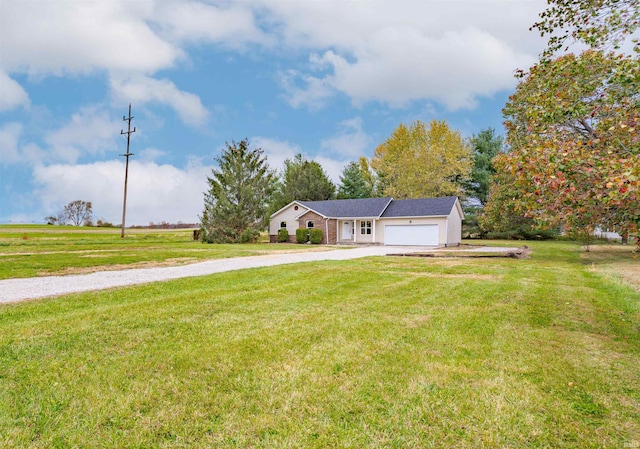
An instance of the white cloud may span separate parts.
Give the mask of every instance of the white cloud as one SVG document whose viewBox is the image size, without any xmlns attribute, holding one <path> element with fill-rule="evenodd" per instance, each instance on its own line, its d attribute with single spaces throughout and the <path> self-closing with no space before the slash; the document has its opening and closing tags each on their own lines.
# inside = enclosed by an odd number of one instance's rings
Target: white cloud
<svg viewBox="0 0 640 449">
<path fill-rule="evenodd" d="M 321 156 L 317 156 L 312 159 L 320 164 L 327 175 L 334 183 L 337 187 L 340 183 L 340 177 L 344 168 L 347 163 L 348 165 L 349 160 L 342 160 L 325 157 Z"/>
<path fill-rule="evenodd" d="M 293 159 L 297 153 L 302 153 L 302 149 L 298 145 L 283 141 L 258 136 L 250 139 L 252 147 L 261 148 L 266 154 L 269 167 L 279 173 L 284 169 L 284 161 L 288 159 Z"/>
<path fill-rule="evenodd" d="M 165 79 L 159 80 L 144 76 L 136 76 L 125 78 L 114 77 L 110 80 L 112 95 L 116 102 L 143 104 L 149 102 L 165 104 L 173 108 L 184 123 L 193 126 L 198 126 L 203 124 L 209 116 L 209 112 L 202 104 L 200 99 L 197 95 L 179 90 L 172 81 Z"/>
<path fill-rule="evenodd" d="M 364 155 L 373 139 L 363 130 L 363 123 L 360 117 L 355 118 L 343 121 L 340 125 L 341 129 L 338 135 L 321 141 L 321 148 L 331 154 L 347 157 L 358 158 Z"/>
<path fill-rule="evenodd" d="M 285 92 L 283 96 L 286 100 L 293 108 L 306 107 L 313 111 L 319 110 L 326 106 L 328 98 L 334 94 L 336 90 L 330 78 L 322 79 L 293 70 L 289 70 L 279 74 L 280 83 Z M 302 87 L 299 86 L 301 80 Z"/>
<path fill-rule="evenodd" d="M 161 69 L 171 67 L 176 59 L 182 55 L 182 51 L 174 45 L 160 38 L 148 24 L 153 12 L 153 1 L 71 1 L 57 2 L 9 1 L 2 3 L 2 24 L 1 31 L 3 67 L 10 72 L 18 71 L 34 75 L 77 73 L 88 73 L 96 69 L 104 69 L 115 72 L 136 72 L 151 73 Z"/>
<path fill-rule="evenodd" d="M 0 71 L 0 112 L 10 110 L 21 106 L 25 106 L 29 105 L 29 97 L 26 91 L 22 87 L 22 86 L 2 71 Z"/>
<path fill-rule="evenodd" d="M 154 162 L 158 159 L 168 154 L 164 151 L 154 148 L 150 147 L 136 152 L 139 157 L 137 158 L 142 162 Z"/>
<path fill-rule="evenodd" d="M 162 221 L 196 223 L 203 207 L 203 194 L 207 188 L 207 177 L 212 169 L 193 160 L 183 169 L 168 165 L 161 165 L 151 162 L 143 162 L 131 161 L 129 169 L 126 225 L 146 225 L 152 221 L 158 223 Z M 115 224 L 121 223 L 125 166 L 123 161 L 106 161 L 89 164 L 75 165 L 58 164 L 47 166 L 39 166 L 34 169 L 34 180 L 38 187 L 33 195 L 40 199 L 43 210 L 48 214 L 56 212 L 69 202 L 78 199 L 92 202 L 95 218 L 103 218 Z"/>
<path fill-rule="evenodd" d="M 337 184 L 342 170 L 349 160 L 343 158 L 337 159 L 326 156 L 311 156 L 305 153 L 300 146 L 284 141 L 261 137 L 255 137 L 250 140 L 253 146 L 262 148 L 266 153 L 268 162 L 270 167 L 280 173 L 284 170 L 284 161 L 288 159 L 292 159 L 299 153 L 309 160 L 313 160 L 319 163 L 330 178 Z"/>
<path fill-rule="evenodd" d="M 81 108 L 78 112 L 72 115 L 68 123 L 60 129 L 50 132 L 45 136 L 45 140 L 50 147 L 49 158 L 56 161 L 75 162 L 84 155 L 96 155 L 103 154 L 108 151 L 112 151 L 115 155 L 118 148 L 116 138 L 121 127 L 121 122 L 114 119 L 112 114 L 96 105 Z"/>
<path fill-rule="evenodd" d="M 21 156 L 18 150 L 18 146 L 19 140 L 23 133 L 23 125 L 13 122 L 11 123 L 7 123 L 0 127 L 0 162 L 6 165 L 19 162 Z"/>
<path fill-rule="evenodd" d="M 256 25 L 253 12 L 247 5 L 232 3 L 225 7 L 192 1 L 177 2 L 157 2 L 154 18 L 164 29 L 167 35 L 173 40 L 191 42 L 203 42 L 218 43 L 230 48 L 241 48 L 248 43 L 274 44 L 273 36 L 268 36 Z"/>
<path fill-rule="evenodd" d="M 544 42 L 536 34 L 527 31 L 538 12 L 545 8 L 544 1 L 494 1 L 364 2 L 298 2 L 293 9 L 289 3 L 264 1 L 260 4 L 269 10 L 280 27 L 279 33 L 286 44 L 294 48 L 312 50 L 307 72 L 289 71 L 281 80 L 292 106 L 321 107 L 336 91 L 350 96 L 357 106 L 369 101 L 379 101 L 398 107 L 415 100 L 437 101 L 452 110 L 475 107 L 479 97 L 492 95 L 497 91 L 512 88 L 516 82 L 512 75 L 515 68 L 527 68 L 541 49 Z"/>
</svg>

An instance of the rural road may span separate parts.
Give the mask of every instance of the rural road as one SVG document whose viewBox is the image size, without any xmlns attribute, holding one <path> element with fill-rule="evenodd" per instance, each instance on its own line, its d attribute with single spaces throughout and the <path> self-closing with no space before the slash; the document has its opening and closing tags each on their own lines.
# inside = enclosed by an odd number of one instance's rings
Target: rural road
<svg viewBox="0 0 640 449">
<path fill-rule="evenodd" d="M 340 249 L 325 251 L 277 254 L 209 260 L 202 262 L 180 266 L 126 269 L 114 271 L 103 271 L 87 274 L 0 280 L 0 303 L 6 303 L 102 289 L 155 282 L 188 277 L 200 276 L 229 271 L 296 263 L 329 260 L 346 260 L 380 255 L 422 252 L 432 252 L 435 248 L 413 247 L 369 246 L 350 249 Z M 490 250 L 505 251 L 511 248 L 485 248 L 473 248 L 469 251 L 485 251 Z"/>
</svg>

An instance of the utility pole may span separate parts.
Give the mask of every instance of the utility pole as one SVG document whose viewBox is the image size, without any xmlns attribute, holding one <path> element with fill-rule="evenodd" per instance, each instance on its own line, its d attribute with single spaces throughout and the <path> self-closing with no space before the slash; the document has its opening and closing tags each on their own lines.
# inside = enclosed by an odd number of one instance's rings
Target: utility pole
<svg viewBox="0 0 640 449">
<path fill-rule="evenodd" d="M 127 149 L 126 154 L 120 154 L 120 156 L 124 156 L 126 159 L 125 169 L 124 192 L 123 211 L 122 215 L 121 234 L 121 238 L 124 238 L 125 232 L 125 223 L 126 209 L 127 191 L 128 171 L 129 161 L 129 157 L 134 155 L 129 151 L 130 145 L 130 135 L 136 131 L 135 127 L 131 131 L 131 122 L 133 118 L 131 115 L 131 104 L 129 104 L 129 113 L 128 117 L 123 116 L 123 121 L 127 122 L 128 126 L 127 131 L 121 130 L 121 135 L 127 135 Z"/>
</svg>

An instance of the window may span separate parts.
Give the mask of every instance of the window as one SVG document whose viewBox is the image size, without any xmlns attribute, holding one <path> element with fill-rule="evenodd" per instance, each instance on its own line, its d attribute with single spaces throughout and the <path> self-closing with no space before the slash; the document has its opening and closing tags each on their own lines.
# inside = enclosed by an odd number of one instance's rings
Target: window
<svg viewBox="0 0 640 449">
<path fill-rule="evenodd" d="M 306 224 L 306 227 L 310 229 L 310 228 L 314 228 L 314 221 L 310 220 L 308 220 Z"/>
<path fill-rule="evenodd" d="M 282 221 L 281 223 L 280 221 L 280 228 L 286 228 L 286 221 Z"/>
<path fill-rule="evenodd" d="M 370 221 L 361 221 L 361 235 L 371 235 L 372 233 L 372 222 Z"/>
</svg>

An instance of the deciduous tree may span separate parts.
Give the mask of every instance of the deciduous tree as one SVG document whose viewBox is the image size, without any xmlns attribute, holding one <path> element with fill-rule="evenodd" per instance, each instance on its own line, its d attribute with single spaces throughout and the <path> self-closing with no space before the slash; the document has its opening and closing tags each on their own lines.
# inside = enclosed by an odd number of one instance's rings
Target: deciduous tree
<svg viewBox="0 0 640 449">
<path fill-rule="evenodd" d="M 269 170 L 266 157 L 260 148 L 250 149 L 248 138 L 238 142 L 227 143 L 220 156 L 215 158 L 219 168 L 212 169 L 212 176 L 208 177 L 209 189 L 205 194 L 204 209 L 201 219 L 201 240 L 211 243 L 236 243 L 242 240 L 251 240 L 265 224 L 268 200 L 273 188 L 274 174 Z"/>
<path fill-rule="evenodd" d="M 464 196 L 464 184 L 468 181 L 473 160 L 470 147 L 458 131 L 452 130 L 445 121 L 432 120 L 428 126 L 419 120 L 408 126 L 400 124 L 389 138 L 375 149 L 371 165 L 376 172 L 383 194 L 397 198 L 409 198 L 432 197 L 455 195 Z"/>
<path fill-rule="evenodd" d="M 592 48 L 606 49 L 608 47 L 619 48 L 622 42 L 637 30 L 640 25 L 640 2 L 636 0 L 547 0 L 549 7 L 540 14 L 540 21 L 536 22 L 531 28 L 539 31 L 542 36 L 549 36 L 547 49 L 543 55 L 544 60 L 549 59 L 553 54 L 567 46 L 571 40 L 581 42 Z M 639 50 L 637 39 L 635 45 L 635 51 Z"/>
<path fill-rule="evenodd" d="M 75 226 L 79 226 L 90 223 L 92 219 L 92 203 L 80 200 L 76 200 L 65 205 L 63 213 L 65 222 L 69 222 Z"/>
<path fill-rule="evenodd" d="M 640 65 L 637 59 L 590 50 L 579 56 L 566 55 L 544 64 L 534 67 L 518 86 L 504 109 L 507 140 L 513 150 L 500 158 L 499 166 L 509 174 L 516 199 L 515 209 L 523 215 L 533 217 L 544 225 L 564 224 L 568 229 L 587 234 L 596 226 L 600 225 L 623 230 L 637 231 L 640 214 L 640 195 L 638 190 L 640 174 L 638 123 L 640 116 Z"/>
</svg>

